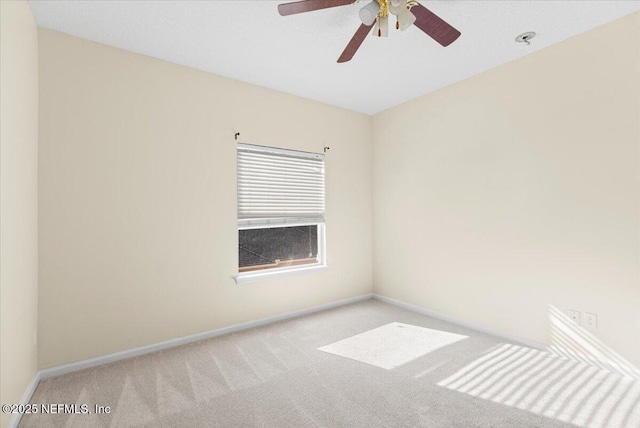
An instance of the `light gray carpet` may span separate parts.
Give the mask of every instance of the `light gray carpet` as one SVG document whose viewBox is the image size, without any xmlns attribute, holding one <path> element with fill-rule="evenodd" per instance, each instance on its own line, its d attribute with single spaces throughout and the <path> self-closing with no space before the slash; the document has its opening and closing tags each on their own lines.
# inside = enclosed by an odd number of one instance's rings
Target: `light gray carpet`
<svg viewBox="0 0 640 428">
<path fill-rule="evenodd" d="M 243 332 L 208 340 L 42 381 L 33 396 L 32 403 L 78 403 L 108 405 L 113 409 L 109 415 L 24 415 L 20 427 L 254 427 L 566 427 L 571 426 L 640 427 L 640 382 L 574 361 L 567 360 L 373 300 L 363 302 Z M 391 369 L 385 369 L 316 349 L 393 322 L 398 322 L 468 336 Z"/>
</svg>

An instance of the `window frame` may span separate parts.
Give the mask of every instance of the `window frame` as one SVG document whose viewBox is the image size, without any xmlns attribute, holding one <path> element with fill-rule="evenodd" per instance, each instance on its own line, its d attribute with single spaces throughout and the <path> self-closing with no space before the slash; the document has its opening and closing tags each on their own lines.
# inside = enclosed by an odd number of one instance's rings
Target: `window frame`
<svg viewBox="0 0 640 428">
<path fill-rule="evenodd" d="M 326 253 L 326 221 L 319 221 L 318 218 L 279 218 L 255 219 L 256 223 L 252 223 L 251 219 L 241 219 L 237 217 L 238 242 L 236 248 L 239 248 L 239 230 L 282 228 L 300 226 L 317 226 L 317 262 L 299 265 L 278 267 L 242 272 L 239 271 L 239 259 L 236 268 L 236 275 L 234 278 L 237 284 L 240 284 L 273 278 L 306 273 L 316 272 L 328 269 Z M 237 148 L 249 146 L 259 147 L 267 152 L 273 151 L 275 153 L 305 153 L 322 156 L 322 154 L 312 153 L 287 149 L 250 145 L 245 143 L 237 142 Z M 324 198 L 326 198 L 326 183 L 323 184 Z M 323 168 L 324 166 L 324 155 L 323 157 Z"/>
</svg>

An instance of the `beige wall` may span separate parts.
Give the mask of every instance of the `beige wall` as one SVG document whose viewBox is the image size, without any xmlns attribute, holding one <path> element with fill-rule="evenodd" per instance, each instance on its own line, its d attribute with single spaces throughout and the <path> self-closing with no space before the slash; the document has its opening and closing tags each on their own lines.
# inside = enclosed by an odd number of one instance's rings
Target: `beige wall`
<svg viewBox="0 0 640 428">
<path fill-rule="evenodd" d="M 598 314 L 599 328 L 592 335 L 610 349 L 640 367 L 640 156 L 640 12 L 374 116 L 374 289 L 377 293 L 510 334 L 542 342 L 550 341 L 549 305 Z"/>
<path fill-rule="evenodd" d="M 37 364 L 37 345 L 34 341 L 37 333 L 37 289 L 38 283 L 37 218 L 38 100 L 38 30 L 27 1 L 0 1 L 0 8 L 0 190 L 0 333 L 1 403 L 19 403 L 29 384 L 36 374 Z M 9 423 L 10 415 L 2 413 L 1 424 L 4 428 Z"/>
<path fill-rule="evenodd" d="M 39 366 L 43 368 L 87 358 L 368 293 L 372 290 L 372 157 L 370 117 L 45 30 L 40 30 L 40 330 Z M 235 131 L 243 142 L 321 152 L 324 146 L 331 146 L 326 161 L 328 271 L 238 285 L 232 279 L 237 270 Z"/>
</svg>

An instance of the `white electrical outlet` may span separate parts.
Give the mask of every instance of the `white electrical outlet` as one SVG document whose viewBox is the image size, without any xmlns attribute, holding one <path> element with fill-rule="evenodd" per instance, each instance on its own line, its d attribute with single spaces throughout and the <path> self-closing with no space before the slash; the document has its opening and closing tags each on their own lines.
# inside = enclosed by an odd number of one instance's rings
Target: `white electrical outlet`
<svg viewBox="0 0 640 428">
<path fill-rule="evenodd" d="M 597 315 L 595 314 L 589 313 L 585 313 L 585 319 L 584 323 L 586 327 L 593 330 L 597 329 Z"/>
<path fill-rule="evenodd" d="M 576 310 L 568 310 L 567 313 L 572 322 L 577 325 L 580 325 L 580 312 Z"/>
</svg>

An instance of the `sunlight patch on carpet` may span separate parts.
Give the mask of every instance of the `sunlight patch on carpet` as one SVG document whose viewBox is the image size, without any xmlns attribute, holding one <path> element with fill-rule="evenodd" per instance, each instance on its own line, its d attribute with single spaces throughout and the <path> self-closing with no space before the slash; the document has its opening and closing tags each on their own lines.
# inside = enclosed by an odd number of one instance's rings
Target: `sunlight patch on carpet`
<svg viewBox="0 0 640 428">
<path fill-rule="evenodd" d="M 534 413 L 582 427 L 605 428 L 632 428 L 640 427 L 640 381 L 620 374 L 537 350 L 510 344 L 503 344 L 495 347 L 447 378 L 440 381 L 438 385 L 455 391 Z"/>
<path fill-rule="evenodd" d="M 394 322 L 336 342 L 319 348 L 318 350 L 358 361 L 389 370 L 407 363 L 438 349 L 467 338 L 467 336 L 406 324 Z"/>
</svg>

